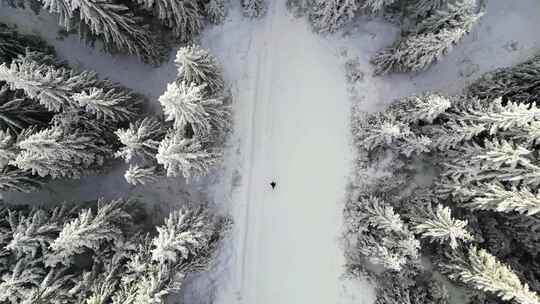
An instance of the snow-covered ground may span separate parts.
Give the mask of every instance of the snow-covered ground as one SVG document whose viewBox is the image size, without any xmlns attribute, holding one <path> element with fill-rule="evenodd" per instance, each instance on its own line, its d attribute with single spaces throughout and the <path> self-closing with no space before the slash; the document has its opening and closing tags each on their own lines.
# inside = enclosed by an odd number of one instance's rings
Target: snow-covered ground
<svg viewBox="0 0 540 304">
<path fill-rule="evenodd" d="M 524 60 L 540 49 L 540 2 L 536 0 L 488 0 L 487 14 L 480 23 L 453 51 L 430 70 L 418 75 L 394 75 L 374 78 L 368 60 L 380 48 L 391 43 L 398 33 L 396 28 L 382 21 L 361 20 L 345 32 L 332 37 L 322 38 L 312 33 L 304 19 L 295 19 L 286 12 L 284 0 L 269 0 L 270 6 L 267 16 L 259 21 L 240 17 L 237 0 L 225 24 L 207 29 L 202 38 L 202 44 L 212 50 L 223 64 L 225 76 L 234 95 L 235 131 L 229 142 L 224 167 L 217 176 L 219 183 L 211 187 L 210 194 L 235 221 L 232 233 L 222 249 L 216 266 L 187 287 L 185 303 L 247 304 L 328 303 L 373 303 L 373 287 L 361 281 L 341 281 L 343 254 L 338 240 L 341 227 L 341 212 L 353 151 L 350 146 L 349 129 L 350 102 L 343 67 L 344 60 L 357 57 L 364 77 L 354 88 L 358 97 L 355 102 L 364 110 L 373 111 L 382 108 L 395 98 L 428 90 L 458 92 L 481 74 L 497 67 L 509 66 Z M 59 56 L 74 65 L 95 70 L 102 76 L 110 78 L 147 95 L 158 110 L 157 98 L 176 74 L 172 60 L 158 68 L 143 65 L 135 59 L 108 55 L 82 45 L 74 35 L 58 41 L 55 21 L 46 13 L 36 17 L 31 12 L 0 7 L 0 21 L 17 24 L 25 32 L 37 33 L 45 38 L 57 48 Z M 122 169 L 116 169 L 105 176 L 89 177 L 80 181 L 56 182 L 37 195 L 8 195 L 7 199 L 28 202 L 48 201 L 66 199 L 91 199 L 95 197 L 142 196 L 157 203 L 172 204 L 187 200 L 197 201 L 197 190 L 180 180 L 164 181 L 152 186 L 132 187 L 123 182 Z M 271 179 L 279 183 L 273 192 L 269 187 Z"/>
<path fill-rule="evenodd" d="M 342 206 L 352 152 L 350 147 L 349 116 L 350 105 L 343 70 L 335 49 L 314 34 L 303 20 L 294 18 L 288 14 L 284 1 L 275 1 L 270 4 L 267 16 L 242 35 L 231 29 L 219 29 L 207 36 L 205 42 L 219 56 L 227 71 L 242 69 L 240 79 L 233 80 L 236 116 L 235 136 L 239 141 L 240 184 L 233 192 L 231 205 L 234 224 L 229 269 L 221 280 L 225 285 L 218 289 L 215 304 L 250 303 L 344 303 L 345 297 L 340 277 L 343 273 L 343 254 L 339 246 Z M 357 299 L 355 303 L 370 303 L 369 296 L 372 292 L 369 287 L 358 285 L 358 290 L 367 296 L 363 299 Z M 274 179 L 278 184 L 273 191 L 269 184 Z"/>
</svg>

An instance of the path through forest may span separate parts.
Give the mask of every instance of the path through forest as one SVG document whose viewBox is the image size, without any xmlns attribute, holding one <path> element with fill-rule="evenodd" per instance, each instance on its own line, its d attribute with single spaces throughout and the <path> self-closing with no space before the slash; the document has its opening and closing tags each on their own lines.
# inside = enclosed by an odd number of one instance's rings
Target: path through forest
<svg viewBox="0 0 540 304">
<path fill-rule="evenodd" d="M 333 49 L 327 48 L 302 19 L 295 19 L 287 12 L 284 1 L 273 1 L 270 5 L 267 15 L 247 36 L 243 80 L 237 83 L 235 107 L 237 111 L 236 135 L 240 140 L 241 185 L 235 190 L 232 198 L 234 222 L 234 242 L 231 255 L 230 274 L 225 283 L 228 288 L 219 287 L 216 304 L 246 303 L 257 304 L 340 303 L 340 277 L 343 273 L 343 256 L 338 240 L 341 223 L 341 211 L 351 153 L 349 137 L 349 105 L 343 72 Z M 269 183 L 274 179 L 277 183 L 276 189 L 272 190 Z"/>
</svg>

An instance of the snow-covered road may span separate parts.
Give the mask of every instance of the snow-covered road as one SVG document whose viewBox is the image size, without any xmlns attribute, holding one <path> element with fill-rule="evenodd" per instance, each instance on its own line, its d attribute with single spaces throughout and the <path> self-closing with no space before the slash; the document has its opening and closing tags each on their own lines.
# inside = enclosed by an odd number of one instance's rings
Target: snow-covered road
<svg viewBox="0 0 540 304">
<path fill-rule="evenodd" d="M 243 303 L 254 304 L 343 303 L 340 277 L 343 273 L 343 255 L 338 242 L 341 225 L 341 213 L 351 154 L 349 135 L 349 122 L 350 104 L 347 97 L 344 75 L 334 49 L 328 48 L 310 29 L 302 19 L 295 19 L 287 13 L 284 1 L 272 1 L 267 16 L 241 38 L 246 42 L 242 57 L 243 77 L 234 87 L 237 116 L 235 131 L 240 143 L 239 156 L 241 182 L 232 195 L 234 225 L 232 250 L 224 286 L 219 286 L 215 304 Z M 232 51 L 222 59 L 226 65 L 237 65 L 232 58 L 238 53 Z M 274 179 L 278 184 L 273 191 L 269 184 Z"/>
</svg>

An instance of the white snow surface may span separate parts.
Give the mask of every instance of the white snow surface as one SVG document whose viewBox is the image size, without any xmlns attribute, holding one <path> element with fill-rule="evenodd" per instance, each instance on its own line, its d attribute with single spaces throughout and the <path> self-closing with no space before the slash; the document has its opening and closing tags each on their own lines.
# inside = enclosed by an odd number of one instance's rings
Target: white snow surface
<svg viewBox="0 0 540 304">
<path fill-rule="evenodd" d="M 374 299 L 373 287 L 362 281 L 340 279 L 343 269 L 343 253 L 340 247 L 341 212 L 354 151 L 350 144 L 349 125 L 351 104 L 366 111 L 380 110 L 396 98 L 429 90 L 455 94 L 483 73 L 499 67 L 511 66 L 528 58 L 540 49 L 540 5 L 539 0 L 491 0 L 487 2 L 487 13 L 469 35 L 444 58 L 429 70 L 417 75 L 408 74 L 373 77 L 369 59 L 375 52 L 395 40 L 399 30 L 383 21 L 362 18 L 345 31 L 325 38 L 313 34 L 303 19 L 295 19 L 286 12 L 284 0 L 268 0 L 270 6 L 267 16 L 259 21 L 242 18 L 237 0 L 224 25 L 209 28 L 202 36 L 202 44 L 211 50 L 223 64 L 225 76 L 234 96 L 235 130 L 229 141 L 224 166 L 213 176 L 194 185 L 186 185 L 181 179 L 162 181 L 155 185 L 133 187 L 124 182 L 122 168 L 116 168 L 106 175 L 86 177 L 79 181 L 56 181 L 37 194 L 5 194 L 6 200 L 20 202 L 48 202 L 62 200 L 90 200 L 97 197 L 140 196 L 157 204 L 172 206 L 188 201 L 198 201 L 200 190 L 206 191 L 222 209 L 233 217 L 234 225 L 212 269 L 195 277 L 186 287 L 182 303 L 197 304 L 265 304 L 309 303 L 332 304 L 372 303 Z M 3 7 L 0 3 L 0 21 L 18 25 L 22 32 L 39 34 L 55 46 L 60 57 L 72 65 L 91 69 L 148 96 L 153 103 L 153 109 L 159 109 L 157 98 L 175 77 L 175 67 L 171 60 L 159 68 L 144 65 L 131 57 L 109 55 L 85 46 L 74 35 L 58 41 L 56 20 L 45 12 L 36 17 L 28 11 Z M 343 62 L 356 57 L 365 78 L 354 85 L 347 85 L 344 77 Z M 274 179 L 277 183 L 277 190 L 271 191 L 269 184 Z M 349 99 L 351 92 L 354 96 L 352 104 Z"/>
<path fill-rule="evenodd" d="M 235 128 L 241 154 L 239 158 L 241 182 L 232 195 L 232 212 L 234 223 L 229 271 L 225 273 L 224 286 L 218 289 L 214 304 L 249 303 L 345 303 L 342 277 L 344 260 L 339 244 L 342 205 L 352 152 L 350 145 L 350 106 L 344 74 L 335 48 L 313 33 L 304 20 L 294 18 L 287 12 L 284 1 L 275 1 L 270 4 L 267 16 L 242 35 L 233 30 L 221 31 L 206 36 L 205 43 L 220 56 L 226 71 L 231 71 L 230 64 L 241 68 L 241 78 L 234 81 L 236 120 Z M 360 284 L 357 289 L 366 296 L 362 299 L 357 298 L 355 303 L 370 303 L 371 288 Z M 278 184 L 274 191 L 270 186 L 271 180 Z"/>
</svg>

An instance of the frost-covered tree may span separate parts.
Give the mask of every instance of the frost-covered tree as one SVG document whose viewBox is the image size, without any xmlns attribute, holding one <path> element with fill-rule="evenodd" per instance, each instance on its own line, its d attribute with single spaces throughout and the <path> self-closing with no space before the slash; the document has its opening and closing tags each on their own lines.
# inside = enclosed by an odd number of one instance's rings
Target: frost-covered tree
<svg viewBox="0 0 540 304">
<path fill-rule="evenodd" d="M 147 163 L 153 163 L 160 143 L 166 133 L 166 131 L 161 123 L 155 119 L 151 118 L 144 118 L 144 119 L 131 123 L 128 129 L 120 129 L 115 132 L 123 146 L 115 155 L 117 157 L 123 158 L 127 164 L 132 161 Z"/>
<path fill-rule="evenodd" d="M 137 2 L 146 8 L 154 11 L 156 16 L 168 27 L 172 29 L 175 36 L 186 42 L 190 41 L 201 31 L 203 24 L 201 1 L 191 0 L 184 0 L 180 1 L 174 0 L 137 0 Z"/>
<path fill-rule="evenodd" d="M 225 19 L 227 15 L 227 11 L 225 5 L 225 0 L 210 0 L 205 6 L 205 14 L 209 21 L 213 23 L 214 24 L 222 24 Z"/>
<path fill-rule="evenodd" d="M 449 0 L 413 0 L 415 1 L 410 1 L 409 5 L 408 10 L 413 16 L 424 17 L 431 14 L 436 11 L 441 9 L 451 1 Z"/>
<path fill-rule="evenodd" d="M 59 258 L 63 264 L 68 265 L 71 263 L 70 258 L 76 254 L 82 253 L 86 249 L 97 251 L 103 242 L 114 241 L 119 242 L 123 237 L 122 232 L 117 223 L 130 220 L 130 215 L 123 210 L 122 205 L 126 203 L 121 200 L 107 202 L 100 200 L 95 214 L 91 209 L 84 210 L 79 213 L 78 217 L 65 224 L 58 236 L 50 246 L 55 255 Z"/>
<path fill-rule="evenodd" d="M 383 203 L 382 201 L 375 197 L 370 197 L 362 200 L 363 207 L 361 216 L 357 217 L 357 220 L 366 222 L 366 224 L 388 232 L 394 231 L 397 232 L 401 232 L 405 231 L 405 225 L 402 221 L 399 215 L 395 213 L 394 209 L 390 206 Z"/>
<path fill-rule="evenodd" d="M 43 4 L 44 9 L 59 15 L 60 24 L 70 30 L 72 26 L 73 17 L 80 21 L 80 35 L 85 36 L 87 32 L 94 37 L 98 37 L 105 43 L 105 48 L 114 51 L 118 51 L 137 56 L 146 62 L 157 64 L 163 60 L 163 52 L 161 43 L 156 40 L 146 26 L 142 25 L 141 19 L 133 14 L 131 9 L 123 4 L 109 0 L 100 1 L 90 0 L 40 0 Z"/>
<path fill-rule="evenodd" d="M 518 103 L 528 103 L 537 102 L 540 94 L 540 55 L 536 55 L 527 61 L 512 67 L 497 69 L 484 75 L 467 88 L 467 93 L 478 98 L 491 100 L 502 97 L 503 101 L 511 100 Z"/>
<path fill-rule="evenodd" d="M 140 97 L 128 90 L 120 87 L 109 81 L 100 81 L 94 72 L 87 71 L 77 72 L 68 68 L 55 66 L 45 63 L 30 54 L 13 61 L 10 66 L 6 64 L 0 65 L 0 79 L 6 82 L 12 90 L 22 90 L 29 97 L 37 101 L 50 111 L 57 112 L 73 109 L 81 109 L 92 115 L 97 119 L 115 122 L 127 121 L 135 118 L 142 101 Z"/>
<path fill-rule="evenodd" d="M 23 192 L 27 193 L 35 191 L 41 187 L 43 183 L 41 179 L 31 175 L 30 173 L 24 170 L 16 169 L 11 169 L 5 168 L 0 170 L 0 191 L 10 191 Z"/>
<path fill-rule="evenodd" d="M 391 271 L 385 271 L 375 277 L 377 299 L 375 300 L 374 304 L 449 304 L 449 295 L 444 284 L 439 281 L 435 276 L 428 273 L 424 273 L 414 276 L 401 273 L 397 274 Z"/>
<path fill-rule="evenodd" d="M 442 116 L 446 119 L 444 124 L 435 124 L 426 127 L 426 132 L 434 141 L 435 145 L 439 148 L 444 149 L 455 146 L 474 137 L 479 135 L 484 132 L 488 132 L 492 135 L 505 131 L 509 135 L 516 139 L 522 138 L 529 145 L 534 143 L 538 137 L 536 129 L 537 119 L 540 115 L 539 108 L 516 103 L 510 101 L 505 102 L 500 98 L 490 101 L 472 98 L 465 98 L 455 102 L 451 108 Z"/>
<path fill-rule="evenodd" d="M 14 133 L 18 133 L 31 126 L 44 126 L 51 121 L 52 115 L 43 106 L 24 96 L 21 91 L 12 91 L 6 85 L 2 86 L 0 84 L 0 130 L 8 130 Z"/>
<path fill-rule="evenodd" d="M 540 297 L 535 292 L 530 290 L 528 285 L 521 282 L 519 278 L 508 266 L 503 264 L 495 257 L 483 249 L 479 249 L 471 245 L 464 255 L 453 254 L 450 259 L 449 263 L 442 265 L 443 269 L 448 272 L 450 277 L 471 285 L 478 289 L 495 294 L 503 300 L 521 304 L 536 304 L 540 303 Z"/>
<path fill-rule="evenodd" d="M 452 249 L 456 249 L 458 246 L 458 240 L 463 241 L 471 241 L 473 238 L 471 234 L 466 230 L 467 221 L 458 220 L 452 217 L 450 208 L 437 205 L 434 211 L 430 203 L 426 209 L 420 208 L 416 209 L 417 213 L 412 216 L 412 228 L 414 232 L 420 234 L 422 238 L 428 238 L 441 244 L 448 243 Z"/>
<path fill-rule="evenodd" d="M 507 189 L 500 183 L 494 182 L 496 183 L 482 184 L 476 192 L 477 196 L 472 200 L 466 204 L 466 206 L 476 210 L 491 210 L 501 212 L 517 212 L 529 215 L 534 215 L 540 212 L 540 196 L 537 191 L 534 191 L 525 186 L 520 188 L 514 187 Z"/>
<path fill-rule="evenodd" d="M 196 138 L 189 139 L 177 134 L 171 133 L 161 142 L 156 157 L 158 163 L 164 167 L 168 176 L 175 177 L 181 175 L 188 180 L 205 175 L 217 161 L 220 155 L 219 153 L 207 151 Z"/>
<path fill-rule="evenodd" d="M 213 130 L 220 132 L 227 130 L 230 114 L 228 108 L 224 103 L 223 99 L 208 97 L 204 90 L 206 85 L 197 85 L 192 82 L 189 84 L 184 81 L 169 84 L 166 91 L 159 99 L 164 109 L 167 121 L 173 121 L 174 127 L 179 132 L 185 131 L 187 127 L 191 128 L 195 135 L 201 138 L 208 137 Z"/>
<path fill-rule="evenodd" d="M 89 72 L 78 73 L 64 68 L 59 68 L 40 63 L 27 56 L 14 60 L 9 66 L 5 63 L 0 66 L 0 80 L 4 81 L 9 85 L 12 90 L 23 90 L 27 96 L 36 100 L 50 111 L 58 112 L 66 108 L 78 106 L 74 99 L 72 98 L 73 94 L 81 92 L 84 88 L 94 86 L 98 81 L 95 73 Z"/>
<path fill-rule="evenodd" d="M 393 113 L 385 114 L 378 114 L 368 117 L 362 117 L 357 121 L 354 122 L 355 126 L 354 134 L 357 145 L 368 151 L 376 151 L 384 147 L 393 146 L 398 147 L 397 151 L 402 154 L 408 156 L 415 155 L 430 151 L 431 139 L 423 135 L 418 135 L 412 131 L 406 123 L 398 121 Z"/>
<path fill-rule="evenodd" d="M 55 234 L 59 232 L 61 228 L 55 217 L 48 214 L 42 210 L 36 210 L 25 216 L 8 213 L 11 232 L 11 239 L 7 244 L 5 248 L 10 251 L 14 252 L 19 255 L 27 254 L 33 257 L 37 256 L 37 251 L 41 249 L 45 251 L 51 243 Z"/>
<path fill-rule="evenodd" d="M 366 8 L 372 11 L 373 12 L 378 12 L 382 11 L 385 7 L 393 4 L 397 1 L 395 0 L 366 0 L 363 5 Z"/>
<path fill-rule="evenodd" d="M 9 130 L 5 131 L 0 130 L 0 169 L 7 167 L 11 161 L 15 159 L 18 151 L 15 145 L 16 137 L 11 134 Z"/>
<path fill-rule="evenodd" d="M 42 274 L 42 270 L 34 266 L 37 262 L 35 259 L 25 258 L 18 260 L 7 272 L 3 274 L 0 283 L 0 287 L 3 292 L 0 295 L 0 301 L 10 303 L 21 303 L 30 290 L 28 286 L 37 285 Z"/>
<path fill-rule="evenodd" d="M 332 33 L 340 29 L 352 19 L 357 11 L 361 6 L 358 0 L 315 0 L 309 16 L 309 19 L 315 31 L 322 33 Z"/>
<path fill-rule="evenodd" d="M 137 185 L 142 184 L 142 185 L 154 183 L 157 181 L 158 172 L 156 167 L 140 167 L 137 165 L 130 165 L 124 176 L 127 182 L 133 185 Z"/>
<path fill-rule="evenodd" d="M 106 158 L 110 157 L 112 151 L 104 145 L 100 139 L 88 134 L 78 132 L 68 134 L 56 126 L 35 133 L 23 136 L 17 143 L 17 147 L 20 151 L 16 157 L 10 164 L 23 170 L 27 170 L 42 177 L 49 176 L 56 178 L 62 177 L 79 178 L 86 171 L 90 169 L 96 169 L 103 165 Z"/>
<path fill-rule="evenodd" d="M 18 33 L 14 27 L 11 27 L 3 23 L 0 23 L 0 41 L 3 41 L 0 44 L 0 62 L 4 62 L 9 63 L 20 55 L 25 54 L 27 50 L 36 52 L 49 53 L 54 53 L 54 49 L 48 45 L 39 37 L 31 35 L 25 35 Z"/>
<path fill-rule="evenodd" d="M 366 178 L 354 183 L 352 196 L 368 197 L 373 195 L 383 198 L 418 235 L 443 244 L 438 246 L 422 242 L 422 256 L 434 263 L 443 262 L 450 271 L 445 272 L 467 287 L 487 291 L 489 296 L 472 297 L 469 304 L 479 299 L 483 303 L 496 303 L 494 294 L 507 301 L 512 300 L 516 303 L 538 303 L 538 296 L 530 291 L 539 289 L 540 267 L 537 261 L 540 246 L 538 214 L 538 187 L 540 183 L 540 173 L 538 148 L 540 129 L 539 107 L 528 94 L 535 91 L 536 81 L 534 77 L 535 63 L 531 61 L 529 67 L 524 65 L 519 68 L 521 76 L 499 74 L 500 79 L 483 78 L 483 92 L 489 92 L 488 82 L 509 96 L 519 96 L 518 92 L 504 89 L 504 80 L 522 90 L 524 98 L 518 102 L 496 95 L 491 99 L 482 99 L 471 95 L 446 97 L 439 94 L 426 94 L 397 101 L 381 113 L 353 115 L 353 132 L 359 151 L 358 167 L 368 172 L 357 174 L 361 178 L 367 176 L 378 180 L 365 187 Z M 350 260 L 350 264 L 361 270 L 350 252 L 360 252 L 359 256 L 374 256 L 377 263 L 398 266 L 410 277 L 407 259 L 391 250 L 398 243 L 395 233 L 372 225 L 359 225 L 357 220 L 365 217 L 361 208 L 353 204 L 346 213 Z M 416 138 L 427 137 L 426 148 L 408 156 L 402 152 L 402 144 L 411 134 Z M 472 246 L 482 245 L 487 251 L 478 250 L 473 247 L 464 255 L 458 255 L 466 241 L 475 242 Z M 436 95 L 435 102 L 426 102 L 425 96 Z M 354 242 L 354 233 L 361 235 L 360 242 Z M 452 259 L 446 260 L 445 253 L 454 252 Z M 385 176 L 373 176 L 373 169 Z M 442 18 L 431 23 L 447 22 Z M 377 216 L 371 214 L 368 218 L 376 220 Z M 427 202 L 434 208 L 425 208 Z M 429 188 L 427 192 L 420 191 L 425 187 Z"/>
<path fill-rule="evenodd" d="M 142 100 L 131 92 L 118 88 L 100 88 L 92 87 L 79 93 L 73 94 L 72 98 L 88 113 L 95 115 L 96 119 L 118 122 L 129 121 L 133 120 L 138 117 L 139 113 L 138 112 Z"/>
<path fill-rule="evenodd" d="M 387 269 L 394 271 L 400 271 L 408 264 L 415 263 L 419 256 L 420 243 L 415 238 L 406 225 L 392 207 L 377 197 L 366 197 L 358 200 L 352 208 L 356 210 L 355 216 L 352 220 L 357 222 L 353 225 L 358 226 L 359 231 L 355 245 L 355 250 L 366 258 L 371 263 L 380 265 Z"/>
<path fill-rule="evenodd" d="M 152 118 L 145 118 L 129 125 L 129 129 L 120 129 L 115 132 L 123 146 L 115 153 L 115 157 L 124 159 L 125 163 L 130 163 L 130 167 L 126 172 L 124 176 L 127 182 L 134 185 L 151 183 L 155 182 L 159 174 L 156 157 L 160 143 L 164 138 L 166 134 L 166 130 L 162 123 Z"/>
<path fill-rule="evenodd" d="M 180 291 L 187 275 L 205 269 L 209 264 L 227 226 L 225 219 L 212 215 L 207 208 L 184 208 L 171 214 L 164 224 L 152 232 L 140 236 L 137 230 L 145 225 L 127 214 L 131 209 L 120 201 L 99 201 L 95 210 L 94 203 L 85 202 L 86 209 L 77 212 L 76 208 L 61 207 L 49 209 L 3 206 L 0 215 L 0 242 L 3 247 L 0 263 L 0 290 L 0 302 L 10 304 L 59 303 L 111 303 L 120 304 L 165 303 L 167 295 Z M 177 259 L 162 258 L 162 253 Z"/>
<path fill-rule="evenodd" d="M 178 80 L 189 85 L 193 83 L 198 86 L 205 85 L 210 92 L 209 93 L 214 94 L 222 91 L 224 87 L 224 83 L 219 65 L 216 58 L 206 50 L 197 45 L 193 45 L 180 48 L 176 55 L 175 63 L 178 69 Z"/>
<path fill-rule="evenodd" d="M 267 4 L 265 0 L 240 0 L 243 10 L 244 17 L 245 16 L 249 18 L 258 18 L 263 16 L 266 12 L 267 8 Z"/>
<path fill-rule="evenodd" d="M 517 269 L 515 275 L 535 287 L 540 269 L 532 262 L 538 253 L 537 220 L 538 208 L 537 189 L 540 184 L 540 168 L 538 164 L 536 125 L 540 119 L 537 104 L 522 104 L 503 99 L 483 100 L 466 96 L 449 97 L 439 96 L 433 104 L 425 102 L 427 94 L 399 100 L 382 113 L 368 114 L 354 122 L 354 135 L 363 157 L 367 158 L 367 168 L 387 169 L 397 176 L 405 175 L 411 177 L 404 182 L 392 184 L 392 179 L 380 181 L 390 184 L 365 190 L 362 195 L 380 195 L 389 201 L 415 233 L 423 237 L 450 246 L 430 246 L 423 249 L 423 253 L 437 261 L 444 260 L 445 248 L 458 252 L 462 243 L 469 241 L 477 241 L 496 255 L 490 260 L 483 252 L 477 260 L 463 258 L 472 272 L 454 277 L 466 284 L 501 295 L 510 292 L 507 287 L 496 281 L 482 281 L 486 287 L 479 288 L 476 281 L 498 279 L 495 275 L 490 278 L 482 277 L 484 269 L 489 273 L 504 272 L 496 262 L 498 258 Z M 408 265 L 406 256 L 394 254 L 389 244 L 399 244 L 394 233 L 371 224 L 360 233 L 365 236 L 358 251 L 375 257 L 376 262 L 386 261 L 386 265 Z M 426 151 L 421 151 L 409 156 L 403 155 L 401 143 L 408 134 L 429 138 Z M 418 190 L 419 176 L 434 176 L 435 182 L 427 181 L 434 189 L 424 194 Z M 352 219 L 363 219 L 364 210 L 359 213 L 345 213 Z M 368 219 L 377 220 L 377 216 L 370 214 Z M 492 269 L 485 268 L 487 264 L 498 266 Z M 512 285 L 517 290 L 522 290 L 522 286 Z M 422 200 L 411 199 L 419 196 Z M 430 207 L 433 202 L 438 207 Z"/>
<path fill-rule="evenodd" d="M 447 97 L 437 94 L 423 94 L 421 95 L 404 98 L 392 104 L 390 110 L 396 118 L 397 118 L 401 121 L 409 123 L 417 123 L 421 121 L 429 123 L 433 123 L 434 120 L 451 107 L 452 103 Z"/>
<path fill-rule="evenodd" d="M 478 7 L 477 0 L 462 0 L 453 4 L 448 4 L 448 9 L 438 11 L 418 24 L 410 33 L 401 38 L 390 47 L 383 50 L 376 54 L 371 60 L 375 67 L 375 74 L 379 75 L 394 72 L 407 72 L 411 71 L 416 72 L 424 70 L 431 66 L 435 61 L 439 60 L 446 54 L 467 34 L 468 34 L 484 13 L 478 12 Z"/>
<path fill-rule="evenodd" d="M 205 225 L 205 223 L 211 222 L 211 215 L 205 210 L 201 208 L 191 210 L 187 209 L 179 210 L 170 214 L 163 226 L 157 228 L 158 234 L 153 241 L 154 248 L 151 252 L 153 261 L 176 263 L 188 259 L 207 247 L 213 233 L 211 227 Z"/>
<path fill-rule="evenodd" d="M 487 140 L 481 145 L 474 143 L 465 144 L 456 149 L 458 153 L 453 157 L 449 157 L 444 164 L 445 171 L 441 174 L 454 180 L 460 180 L 463 186 L 476 182 L 480 182 L 492 180 L 505 181 L 520 181 L 527 185 L 534 184 L 538 184 L 539 180 L 537 175 L 540 168 L 533 164 L 530 155 L 531 151 L 517 144 L 504 140 L 499 140 L 495 138 L 491 141 Z"/>
</svg>

